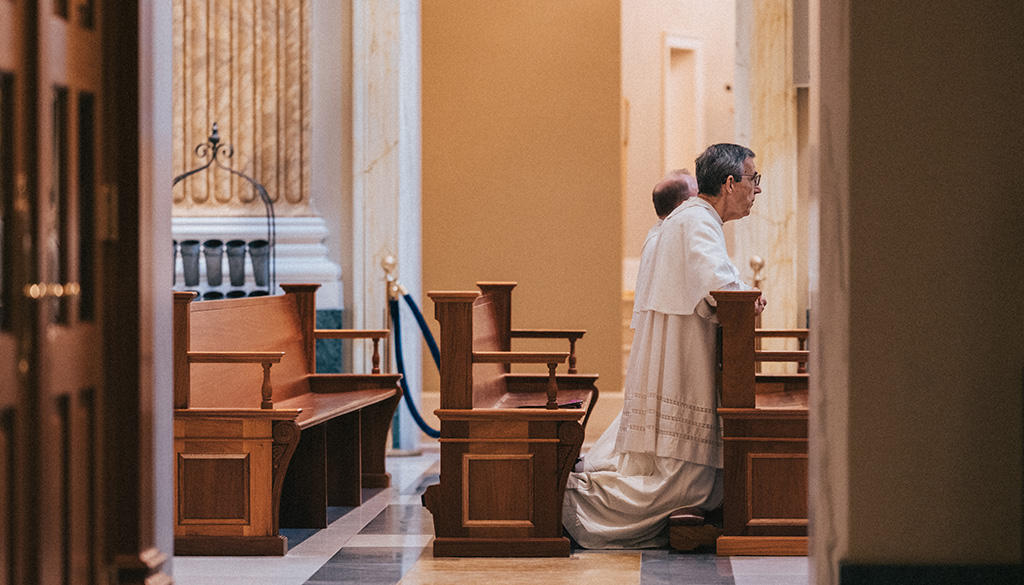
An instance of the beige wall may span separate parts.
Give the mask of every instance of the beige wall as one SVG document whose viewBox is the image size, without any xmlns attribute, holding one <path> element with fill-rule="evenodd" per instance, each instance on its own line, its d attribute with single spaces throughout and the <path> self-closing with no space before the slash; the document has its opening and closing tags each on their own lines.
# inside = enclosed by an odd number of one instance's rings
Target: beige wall
<svg viewBox="0 0 1024 585">
<path fill-rule="evenodd" d="M 818 402 L 812 415 L 812 523 L 816 583 L 835 583 L 835 563 L 1021 563 L 1022 539 L 1022 370 L 1024 363 L 1024 318 L 1016 293 L 1024 287 L 1024 202 L 1020 180 L 1013 176 L 1024 150 L 1021 100 L 1024 76 L 1007 74 L 1007 65 L 1024 62 L 1024 48 L 1019 41 L 1024 18 L 1021 4 L 987 0 L 969 5 L 953 0 L 915 0 L 889 5 L 820 0 L 820 72 L 820 93 L 811 116 L 819 168 L 813 179 L 820 201 L 820 274 L 811 278 L 817 285 L 813 350 L 821 350 L 811 380 Z"/>
<path fill-rule="evenodd" d="M 496 3 L 473 0 L 424 0 L 422 6 L 423 184 L 423 290 L 472 290 L 477 280 L 510 280 L 520 282 L 514 294 L 513 325 L 521 327 L 583 327 L 589 331 L 578 347 L 581 371 L 599 372 L 601 390 L 621 391 L 621 340 L 619 310 L 622 239 L 622 206 L 620 128 L 620 12 L 618 0 L 524 0 Z M 437 376 L 429 359 L 424 378 L 426 390 L 436 392 Z M 425 298 L 423 313 L 436 330 L 432 304 Z"/>
<path fill-rule="evenodd" d="M 703 113 L 698 113 L 703 130 L 696 153 L 672 167 L 683 166 L 694 172 L 694 157 L 710 143 L 734 141 L 733 84 L 735 45 L 735 4 L 734 0 L 716 1 L 686 0 L 624 0 L 622 6 L 622 93 L 629 106 L 625 183 L 623 258 L 638 258 L 647 232 L 656 219 L 651 200 L 651 190 L 666 172 L 663 124 L 663 85 L 665 81 L 666 41 L 682 40 L 695 47 L 697 62 L 703 65 L 697 81 L 702 92 Z M 635 274 L 623 283 L 624 290 L 633 290 Z"/>
</svg>

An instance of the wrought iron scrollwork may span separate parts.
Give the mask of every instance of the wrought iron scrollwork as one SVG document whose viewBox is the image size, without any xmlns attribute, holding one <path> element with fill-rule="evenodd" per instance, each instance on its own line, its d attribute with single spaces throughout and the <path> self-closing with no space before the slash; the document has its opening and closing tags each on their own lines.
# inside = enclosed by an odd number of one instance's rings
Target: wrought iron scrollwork
<svg viewBox="0 0 1024 585">
<path fill-rule="evenodd" d="M 262 184 L 246 174 L 231 168 L 227 163 L 234 155 L 233 145 L 228 143 L 222 143 L 217 123 L 213 122 L 212 131 L 207 141 L 197 145 L 194 151 L 197 157 L 206 160 L 205 164 L 173 177 L 172 188 L 185 179 L 215 166 L 247 182 L 252 188 L 264 205 L 267 222 L 267 239 L 270 256 L 269 287 L 270 294 L 274 294 L 276 282 L 276 222 L 273 202 Z"/>
</svg>

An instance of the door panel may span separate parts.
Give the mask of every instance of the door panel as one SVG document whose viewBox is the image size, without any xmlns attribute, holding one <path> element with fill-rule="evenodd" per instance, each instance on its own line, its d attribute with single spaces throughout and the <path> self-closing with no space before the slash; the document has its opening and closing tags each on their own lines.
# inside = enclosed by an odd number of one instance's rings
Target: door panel
<svg viewBox="0 0 1024 585">
<path fill-rule="evenodd" d="M 0 544 L 0 584 L 86 585 L 120 579 L 113 556 L 106 545 L 102 463 L 105 347 L 105 328 L 96 284 L 103 267 L 93 225 L 103 160 L 99 150 L 103 125 L 104 52 L 101 2 L 57 0 L 0 0 Z"/>
<path fill-rule="evenodd" d="M 0 464 L 4 472 L 0 477 L 0 530 L 4 562 L 0 574 L 0 585 L 28 582 L 27 553 L 29 543 L 36 538 L 28 521 L 29 487 L 33 483 L 30 471 L 32 441 L 27 430 L 33 418 L 30 407 L 26 372 L 33 331 L 31 317 L 18 293 L 19 283 L 26 281 L 32 258 L 23 251 L 24 238 L 31 237 L 31 216 L 27 198 L 26 119 L 30 111 L 25 105 L 28 55 L 24 48 L 26 16 L 23 4 L 0 1 L 0 39 L 8 40 L 0 43 L 0 438 Z"/>
<path fill-rule="evenodd" d="M 95 165 L 102 165 L 93 152 L 81 153 L 79 147 L 96 143 L 95 132 L 103 125 L 94 112 L 83 128 L 78 103 L 102 98 L 101 39 L 96 29 L 85 26 L 75 3 L 56 1 L 53 11 L 41 10 L 39 16 L 38 135 L 38 190 L 35 197 L 36 238 L 35 255 L 39 287 L 35 359 L 38 402 L 36 406 L 41 423 L 40 466 L 40 583 L 96 583 L 101 577 L 103 564 L 94 545 L 101 535 L 97 527 L 99 468 L 93 464 L 100 427 L 87 422 L 86 413 L 95 409 L 96 389 L 102 387 L 103 344 L 94 342 L 103 337 L 95 321 L 83 321 L 80 314 L 81 216 L 81 193 L 96 191 L 93 184 L 83 186 L 80 180 L 95 181 Z M 93 168 L 79 168 L 83 163 Z"/>
</svg>

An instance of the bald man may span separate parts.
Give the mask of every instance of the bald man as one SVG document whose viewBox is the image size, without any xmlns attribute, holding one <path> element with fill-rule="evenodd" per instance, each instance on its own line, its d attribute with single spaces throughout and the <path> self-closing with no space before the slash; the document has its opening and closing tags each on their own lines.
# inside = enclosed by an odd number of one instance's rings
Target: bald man
<svg viewBox="0 0 1024 585">
<path fill-rule="evenodd" d="M 696 194 L 698 190 L 696 178 L 685 169 L 670 171 L 653 189 L 652 198 L 656 213 L 659 219 L 658 226 L 667 215 L 691 196 Z"/>
<path fill-rule="evenodd" d="M 657 246 L 656 242 L 665 218 L 680 205 L 698 192 L 697 179 L 686 169 L 672 170 L 653 188 L 652 199 L 656 213 L 659 219 L 649 231 L 645 239 L 639 264 L 636 284 L 634 289 L 636 298 L 645 298 L 650 288 L 653 253 Z M 631 328 L 636 329 L 637 310 L 635 304 Z"/>
</svg>

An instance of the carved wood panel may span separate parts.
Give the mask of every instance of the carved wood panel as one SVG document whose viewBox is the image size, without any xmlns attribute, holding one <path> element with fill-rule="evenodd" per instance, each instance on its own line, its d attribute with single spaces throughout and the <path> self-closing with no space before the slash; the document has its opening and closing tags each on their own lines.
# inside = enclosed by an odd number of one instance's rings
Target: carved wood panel
<svg viewBox="0 0 1024 585">
<path fill-rule="evenodd" d="M 249 474 L 249 453 L 199 454 L 178 453 L 179 524 L 223 523 L 249 524 L 249 501 L 250 497 Z M 210 498 L 205 496 L 219 491 L 224 497 Z"/>
<path fill-rule="evenodd" d="M 175 420 L 175 537 L 202 536 L 277 537 L 277 528 L 274 524 L 272 506 L 274 439 L 272 435 L 272 421 L 235 418 L 209 419 Z"/>
<path fill-rule="evenodd" d="M 229 165 L 263 182 L 279 216 L 308 215 L 310 171 L 309 42 L 309 0 L 174 0 L 174 173 L 178 175 L 203 163 L 194 153 L 195 147 L 205 141 L 215 121 L 225 141 L 234 146 L 234 155 Z M 215 171 L 198 175 L 177 186 L 174 192 L 174 214 L 178 216 L 263 216 L 264 210 L 247 183 L 227 173 Z"/>
<path fill-rule="evenodd" d="M 466 527 L 533 527 L 534 458 L 532 453 L 514 454 L 468 454 L 463 454 L 463 514 L 462 525 Z"/>
<path fill-rule="evenodd" d="M 807 526 L 807 489 L 808 457 L 807 453 L 747 453 L 747 526 L 769 527 L 776 526 Z"/>
</svg>

